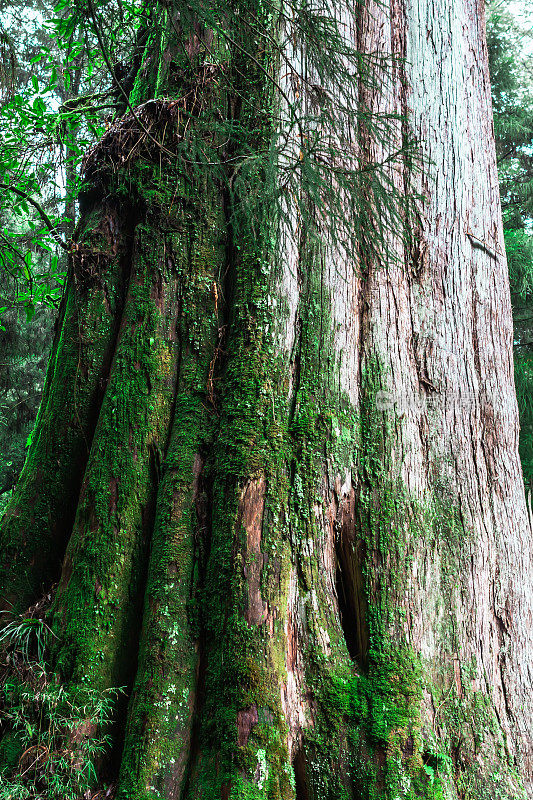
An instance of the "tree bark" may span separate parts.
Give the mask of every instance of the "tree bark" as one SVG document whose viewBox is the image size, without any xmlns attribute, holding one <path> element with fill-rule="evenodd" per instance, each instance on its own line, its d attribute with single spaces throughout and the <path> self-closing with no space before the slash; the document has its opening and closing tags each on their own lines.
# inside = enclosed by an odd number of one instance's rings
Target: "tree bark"
<svg viewBox="0 0 533 800">
<path fill-rule="evenodd" d="M 369 0 L 353 18 L 341 8 L 361 52 L 395 56 L 388 81 L 360 88 L 359 102 L 378 113 L 398 114 L 396 146 L 415 135 L 421 152 L 421 166 L 391 160 L 390 175 L 400 194 L 423 197 L 404 220 L 404 236 L 389 230 L 384 264 L 364 244 L 348 258 L 300 228 L 295 242 L 280 221 L 249 216 L 244 198 L 217 179 L 204 178 L 155 149 L 145 130 L 163 132 L 167 155 L 183 136 L 183 112 L 228 114 L 239 121 L 257 150 L 273 136 L 265 51 L 246 71 L 247 104 L 226 95 L 204 63 L 197 67 L 195 100 L 152 101 L 117 123 L 86 162 L 88 186 L 72 259 L 71 276 L 32 450 L 2 527 L 3 592 L 8 602 L 24 609 L 63 562 L 53 607 L 54 668 L 67 686 L 128 687 L 128 708 L 118 712 L 111 769 L 120 800 L 414 798 L 454 800 L 533 797 L 532 684 L 533 544 L 518 455 L 518 419 L 512 371 L 512 320 L 501 224 L 482 3 L 477 0 Z M 371 162 L 388 157 L 387 149 L 360 123 L 353 141 Z M 87 330 L 101 319 L 82 369 L 62 350 L 79 348 L 76 324 Z M 195 27 L 184 36 L 184 49 L 193 62 L 207 34 Z M 299 89 L 281 68 L 278 78 L 286 98 Z M 306 54 L 296 46 L 290 57 L 305 72 Z M 259 194 L 266 178 L 259 168 L 250 188 Z M 228 163 L 239 156 L 239 142 L 228 146 Z M 231 66 L 242 81 L 243 66 L 237 57 Z"/>
</svg>

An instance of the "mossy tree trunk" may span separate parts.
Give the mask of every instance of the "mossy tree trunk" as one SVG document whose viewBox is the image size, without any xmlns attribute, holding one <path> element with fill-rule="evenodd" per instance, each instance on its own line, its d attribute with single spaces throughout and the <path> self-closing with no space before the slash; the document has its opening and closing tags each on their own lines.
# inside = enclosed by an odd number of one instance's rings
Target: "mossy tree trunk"
<svg viewBox="0 0 533 800">
<path fill-rule="evenodd" d="M 192 124 L 210 114 L 238 119 L 254 146 L 263 148 L 273 133 L 271 59 L 261 50 L 245 77 L 246 104 L 222 88 L 221 69 L 205 62 L 217 38 L 178 19 L 183 48 L 163 40 L 170 77 L 145 56 L 134 92 L 138 103 L 174 85 L 175 99 L 147 102 L 112 128 L 86 162 L 86 190 L 42 406 L 27 462 L 2 526 L 1 583 L 6 606 L 21 611 L 58 578 L 51 615 L 55 634 L 52 661 L 61 682 L 97 690 L 126 685 L 129 704 L 117 710 L 113 754 L 101 773 L 114 775 L 120 800 L 411 798 L 533 798 L 532 693 L 533 544 L 517 450 L 518 421 L 512 374 L 512 323 L 496 176 L 482 2 L 466 0 L 392 0 L 362 9 L 354 35 L 361 51 L 397 55 L 391 80 L 365 102 L 399 116 L 398 139 L 415 134 L 423 152 L 422 168 L 414 172 L 407 162 L 393 174 L 399 190 L 424 195 L 401 240 L 389 232 L 388 265 L 369 260 L 365 246 L 351 259 L 315 243 L 301 229 L 297 247 L 285 236 L 283 221 L 247 217 L 247 204 L 221 182 L 170 156 Z M 358 146 L 372 155 L 382 146 L 359 129 Z M 240 142 L 222 143 L 230 166 L 238 158 Z M 280 68 L 286 96 L 299 89 Z M 146 130 L 165 136 L 158 151 Z M 260 193 L 265 177 L 258 168 L 255 189 Z M 237 56 L 228 68 L 243 76 Z"/>
</svg>

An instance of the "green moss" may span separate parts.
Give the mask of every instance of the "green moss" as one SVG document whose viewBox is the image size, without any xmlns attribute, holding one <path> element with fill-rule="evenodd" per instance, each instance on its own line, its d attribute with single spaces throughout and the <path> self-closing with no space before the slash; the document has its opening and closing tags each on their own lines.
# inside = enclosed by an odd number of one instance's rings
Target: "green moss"
<svg viewBox="0 0 533 800">
<path fill-rule="evenodd" d="M 363 368 L 362 395 L 359 412 L 351 415 L 342 398 L 329 397 L 342 411 L 331 409 L 332 426 L 323 423 L 308 397 L 321 397 L 316 361 L 311 361 L 311 386 L 303 369 L 292 431 L 296 441 L 291 520 L 296 542 L 321 541 L 321 531 L 309 511 L 320 502 L 324 469 L 323 453 L 334 454 L 340 431 L 346 427 L 339 466 L 351 468 L 356 495 L 356 531 L 365 553 L 363 566 L 369 646 L 365 669 L 347 659 L 338 622 L 328 611 L 328 598 L 310 558 L 300 556 L 302 593 L 314 592 L 313 614 L 305 617 L 310 630 L 304 655 L 307 684 L 311 691 L 312 723 L 305 732 L 301 772 L 311 797 L 335 798 L 444 800 L 456 796 L 456 786 L 469 798 L 522 796 L 518 780 L 505 749 L 491 702 L 480 692 L 456 697 L 453 659 L 443 653 L 443 665 L 427 664 L 410 648 L 405 633 L 405 597 L 408 590 L 412 560 L 420 548 L 438 546 L 442 555 L 442 588 L 450 608 L 454 607 L 453 596 L 464 576 L 460 553 L 472 547 L 471 537 L 451 503 L 449 492 L 437 483 L 433 499 L 411 498 L 398 477 L 392 477 L 390 450 L 395 422 L 376 410 L 376 393 L 385 386 L 386 377 L 376 360 L 368 360 Z M 439 719 L 439 740 L 422 712 L 426 703 L 423 691 L 433 696 L 433 703 L 448 720 Z M 453 620 L 437 635 L 449 654 L 457 651 Z M 321 645 L 320 631 L 327 631 L 331 654 L 328 658 Z M 490 723 L 492 731 L 485 744 L 481 732 Z M 499 739 L 498 755 L 491 753 L 492 742 Z M 466 757 L 458 757 L 458 739 Z M 478 757 L 483 753 L 484 770 L 480 770 Z M 325 384 L 336 385 L 326 373 Z M 351 459 L 344 448 L 346 441 L 351 449 Z M 320 401 L 320 412 L 329 405 Z M 323 321 L 320 330 L 329 329 Z"/>
<path fill-rule="evenodd" d="M 49 363 L 43 397 L 26 462 L 2 523 L 0 541 L 3 556 L 0 571 L 1 591 L 16 611 L 22 611 L 35 600 L 39 591 L 56 579 L 73 520 L 81 482 L 97 418 L 103 385 L 106 380 L 118 330 L 128 272 L 129 230 L 117 218 L 120 209 L 107 209 L 108 220 L 117 220 L 113 246 L 107 240 L 105 264 L 99 263 L 101 274 L 94 285 L 81 286 L 71 267 L 61 313 Z M 101 240 L 109 230 L 105 221 L 98 224 L 90 218 L 77 234 L 78 247 L 85 253 L 99 251 Z"/>
<path fill-rule="evenodd" d="M 219 403 L 221 411 L 207 468 L 212 481 L 212 517 L 208 564 L 199 601 L 200 622 L 203 631 L 204 687 L 197 749 L 191 761 L 186 797 L 219 798 L 224 790 L 232 798 L 288 798 L 293 796 L 286 744 L 287 731 L 281 708 L 280 685 L 284 677 L 284 636 L 282 619 L 270 629 L 264 623 L 247 621 L 249 583 L 248 570 L 261 564 L 260 593 L 262 601 L 269 610 L 286 608 L 287 577 L 290 566 L 290 543 L 279 539 L 279 525 L 289 485 L 287 470 L 287 436 L 288 398 L 280 388 L 289 386 L 287 354 L 278 351 L 269 299 L 278 296 L 277 277 L 267 243 L 241 222 L 238 237 L 232 242 L 231 271 L 225 293 L 231 309 L 221 371 L 217 375 L 221 388 Z M 251 553 L 243 520 L 247 486 L 265 484 L 265 505 L 259 522 L 261 531 L 259 553 Z M 238 718 L 241 714 L 258 715 L 248 731 Z"/>
<path fill-rule="evenodd" d="M 178 363 L 186 346 L 195 352 L 207 346 L 201 344 L 201 332 L 206 326 L 203 312 L 191 302 L 195 294 L 204 304 L 206 294 L 213 292 L 213 262 L 218 266 L 219 230 L 213 217 L 198 227 L 191 214 L 192 202 L 186 207 L 177 202 L 171 229 L 159 216 L 157 206 L 147 212 L 148 220 L 136 226 L 132 271 L 120 333 L 92 447 L 56 603 L 55 624 L 58 636 L 57 665 L 63 676 L 105 686 L 124 683 L 135 661 L 137 619 L 140 609 L 146 558 L 154 511 L 156 482 L 168 443 L 169 427 L 174 408 Z M 189 391 L 205 392 L 205 368 Z M 210 340 L 217 334 L 213 320 L 206 322 Z M 207 267 L 203 273 L 197 268 L 202 259 Z M 178 319 L 183 332 L 175 334 Z"/>
<path fill-rule="evenodd" d="M 193 618 L 195 601 L 194 585 L 198 570 L 203 569 L 208 503 L 202 470 L 215 413 L 210 407 L 209 386 L 211 369 L 218 341 L 218 311 L 214 290 L 221 261 L 220 232 L 222 221 L 217 219 L 218 195 L 213 196 L 212 213 L 208 214 L 208 196 L 203 194 L 203 218 L 198 214 L 197 225 L 188 237 L 188 258 L 180 274 L 180 314 L 178 322 L 179 366 L 171 432 L 160 480 L 145 600 L 138 670 L 128 716 L 128 726 L 117 796 L 128 799 L 165 797 L 169 786 L 179 787 L 187 764 L 196 694 L 195 689 L 198 661 L 197 627 Z"/>
<path fill-rule="evenodd" d="M 68 547 L 62 580 L 56 600 L 56 629 L 61 643 L 56 665 L 63 675 L 99 686 L 96 674 L 101 674 L 101 688 L 123 683 L 117 658 L 123 662 L 132 657 L 132 653 L 120 643 L 131 639 L 132 624 L 138 609 L 136 598 L 143 572 L 142 562 L 146 551 L 146 526 L 153 500 L 154 460 L 164 443 L 171 409 L 176 355 L 172 333 L 173 307 L 163 292 L 160 309 L 152 294 L 158 269 L 163 276 L 170 268 L 164 263 L 165 239 L 137 228 L 134 263 L 121 330 L 84 480 L 74 528 Z"/>
<path fill-rule="evenodd" d="M 271 240 L 276 223 L 257 199 L 273 189 L 259 159 L 249 156 L 269 147 L 273 91 L 262 71 L 236 56 L 232 67 L 238 76 L 246 66 L 246 104 L 224 97 L 241 140 L 229 161 L 242 159 L 237 171 L 223 177 L 226 220 L 214 218 L 221 187 L 194 184 L 196 151 L 180 140 L 192 117 L 166 137 L 162 120 L 173 104 L 154 104 L 154 130 L 171 149 L 183 145 L 186 167 L 178 174 L 155 144 L 144 142 L 127 165 L 105 176 L 109 196 L 131 200 L 139 216 L 132 278 L 116 354 L 94 438 L 55 612 L 56 664 L 64 678 L 100 688 L 132 679 L 144 571 L 149 560 L 139 667 L 131 703 L 118 797 L 144 800 L 179 791 L 184 798 L 293 799 L 297 780 L 288 759 L 287 732 L 279 688 L 286 680 L 288 580 L 296 566 L 300 608 L 309 728 L 303 733 L 304 775 L 314 799 L 442 800 L 451 796 L 449 773 L 456 748 L 454 726 L 473 725 L 471 742 L 486 718 L 474 703 L 442 694 L 448 676 L 444 668 L 436 679 L 407 644 L 403 606 L 411 563 L 421 540 L 449 548 L 441 578 L 451 594 L 462 570 L 452 553 L 465 538 L 459 517 L 439 492 L 424 501 L 410 497 L 392 470 L 392 423 L 376 410 L 376 394 L 387 382 L 378 359 L 364 355 L 360 404 L 357 410 L 339 388 L 339 369 L 321 254 L 303 245 L 298 277 L 300 296 L 295 353 L 279 352 L 280 274 Z M 343 501 L 334 486 L 351 471 L 356 533 L 363 546 L 362 565 L 368 648 L 360 665 L 352 663 L 321 558 L 326 545 L 326 515 Z M 143 62 L 132 98 L 134 104 L 165 89 L 161 39 L 157 57 Z M 247 487 L 265 483 L 259 543 L 251 548 L 243 519 Z M 438 743 L 421 715 L 425 687 L 446 710 L 448 730 Z M 248 620 L 250 572 L 260 564 L 259 594 L 269 623 Z M 475 778 L 470 764 L 458 765 L 465 795 L 484 792 L 489 777 Z M 96 212 L 88 221 L 94 263 L 107 251 Z M 231 312 L 222 322 L 213 303 L 218 291 Z M 218 227 L 229 233 L 223 257 L 216 243 Z M 206 524 L 197 506 L 203 492 L 211 513 Z M 155 523 L 150 557 L 147 544 L 155 504 Z M 453 627 L 439 638 L 453 649 Z M 259 53 L 261 64 L 271 67 L 269 53 Z M 236 30 L 238 43 L 250 32 Z M 190 692 L 197 673 L 197 696 Z M 321 644 L 326 635 L 331 653 Z"/>
</svg>

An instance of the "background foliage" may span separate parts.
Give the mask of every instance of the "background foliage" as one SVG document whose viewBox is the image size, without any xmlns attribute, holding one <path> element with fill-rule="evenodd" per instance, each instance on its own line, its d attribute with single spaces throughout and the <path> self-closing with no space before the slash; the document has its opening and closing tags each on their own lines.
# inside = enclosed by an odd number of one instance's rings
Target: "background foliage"
<svg viewBox="0 0 533 800">
<path fill-rule="evenodd" d="M 508 4 L 501 1 L 490 3 L 487 28 L 493 101 L 494 121 L 504 225 L 506 251 L 508 260 L 515 333 L 515 380 L 521 420 L 520 451 L 526 486 L 533 487 L 533 55 L 533 13 L 530 27 L 526 28 L 506 10 Z"/>
</svg>

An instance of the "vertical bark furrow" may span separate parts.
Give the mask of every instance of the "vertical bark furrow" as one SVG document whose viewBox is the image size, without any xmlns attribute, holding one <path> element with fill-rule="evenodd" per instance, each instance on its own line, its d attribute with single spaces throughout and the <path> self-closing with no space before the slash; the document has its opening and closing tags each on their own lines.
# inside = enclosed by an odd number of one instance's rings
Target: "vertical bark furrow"
<svg viewBox="0 0 533 800">
<path fill-rule="evenodd" d="M 199 746 L 191 770 L 187 798 L 256 796 L 291 797 L 286 725 L 283 718 L 279 687 L 284 681 L 285 625 L 287 577 L 290 566 L 288 543 L 277 539 L 283 522 L 284 473 L 283 432 L 276 418 L 286 415 L 286 407 L 272 387 L 288 384 L 287 358 L 273 355 L 266 332 L 264 307 L 256 305 L 257 288 L 263 281 L 258 263 L 236 264 L 236 284 L 224 372 L 224 394 L 221 400 L 221 419 L 216 434 L 216 445 L 210 465 L 214 477 L 212 515 L 212 541 L 202 600 L 202 617 L 206 646 L 205 699 L 200 712 Z M 256 283 L 250 279 L 256 269 Z"/>
<path fill-rule="evenodd" d="M 229 269 L 226 297 L 229 307 L 227 336 L 217 378 L 221 387 L 219 402 L 220 417 L 210 461 L 213 483 L 211 548 L 202 596 L 202 622 L 205 639 L 205 693 L 199 715 L 198 750 L 194 754 L 186 790 L 186 798 L 293 797 L 292 771 L 288 751 L 288 731 L 282 708 L 280 688 L 285 682 L 286 624 L 288 584 L 291 569 L 289 543 L 283 535 L 287 486 L 286 426 L 290 373 L 289 354 L 284 344 L 294 334 L 285 316 L 286 299 L 282 289 L 289 281 L 285 262 L 277 264 L 271 244 L 276 221 L 268 216 L 271 208 L 261 195 L 274 191 L 259 159 L 249 185 L 231 181 Z M 251 69 L 242 49 L 235 50 L 234 72 L 239 87 L 246 75 L 244 93 L 231 104 L 242 130 L 248 130 L 247 146 L 256 146 L 258 152 L 270 148 L 272 132 L 272 88 L 260 66 L 272 67 L 266 39 L 260 41 L 257 64 Z M 242 48 L 256 50 L 253 29 L 235 27 L 231 32 Z M 259 4 L 254 12 L 270 26 L 269 14 Z M 249 156 L 236 150 L 245 165 Z"/>
<path fill-rule="evenodd" d="M 215 192 L 211 205 L 203 193 L 204 207 L 195 207 L 195 223 L 188 232 L 184 263 L 175 265 L 179 278 L 180 313 L 178 321 L 178 338 L 181 350 L 177 388 L 170 438 L 157 495 L 157 505 L 145 598 L 138 669 L 130 703 L 117 797 L 131 800 L 159 796 L 174 800 L 181 798 L 187 763 L 191 757 L 192 715 L 197 705 L 198 652 L 200 635 L 197 606 L 210 532 L 210 514 L 205 462 L 211 438 L 215 412 L 209 403 L 211 367 L 220 338 L 218 275 L 223 272 L 224 242 L 219 197 Z"/>
<path fill-rule="evenodd" d="M 53 581 L 59 577 L 60 565 L 71 530 L 83 476 L 116 342 L 129 275 L 132 233 L 131 211 L 118 205 L 108 205 L 99 216 L 97 211 L 85 216 L 74 242 L 61 318 L 52 349 L 43 397 L 26 461 L 1 527 L 0 540 L 3 554 L 0 567 L 0 607 L 21 612 Z M 85 281 L 79 276 L 85 263 Z"/>
<path fill-rule="evenodd" d="M 174 262 L 183 258 L 183 237 L 150 226 L 145 222 L 136 227 L 131 276 L 119 337 L 82 487 L 76 518 L 64 562 L 54 610 L 55 625 L 58 638 L 56 666 L 64 677 L 98 689 L 124 685 L 130 681 L 135 663 L 138 634 L 137 620 L 145 570 L 144 563 L 150 538 L 157 477 L 166 444 L 175 389 L 177 362 L 176 324 L 179 310 L 177 273 Z"/>
</svg>

